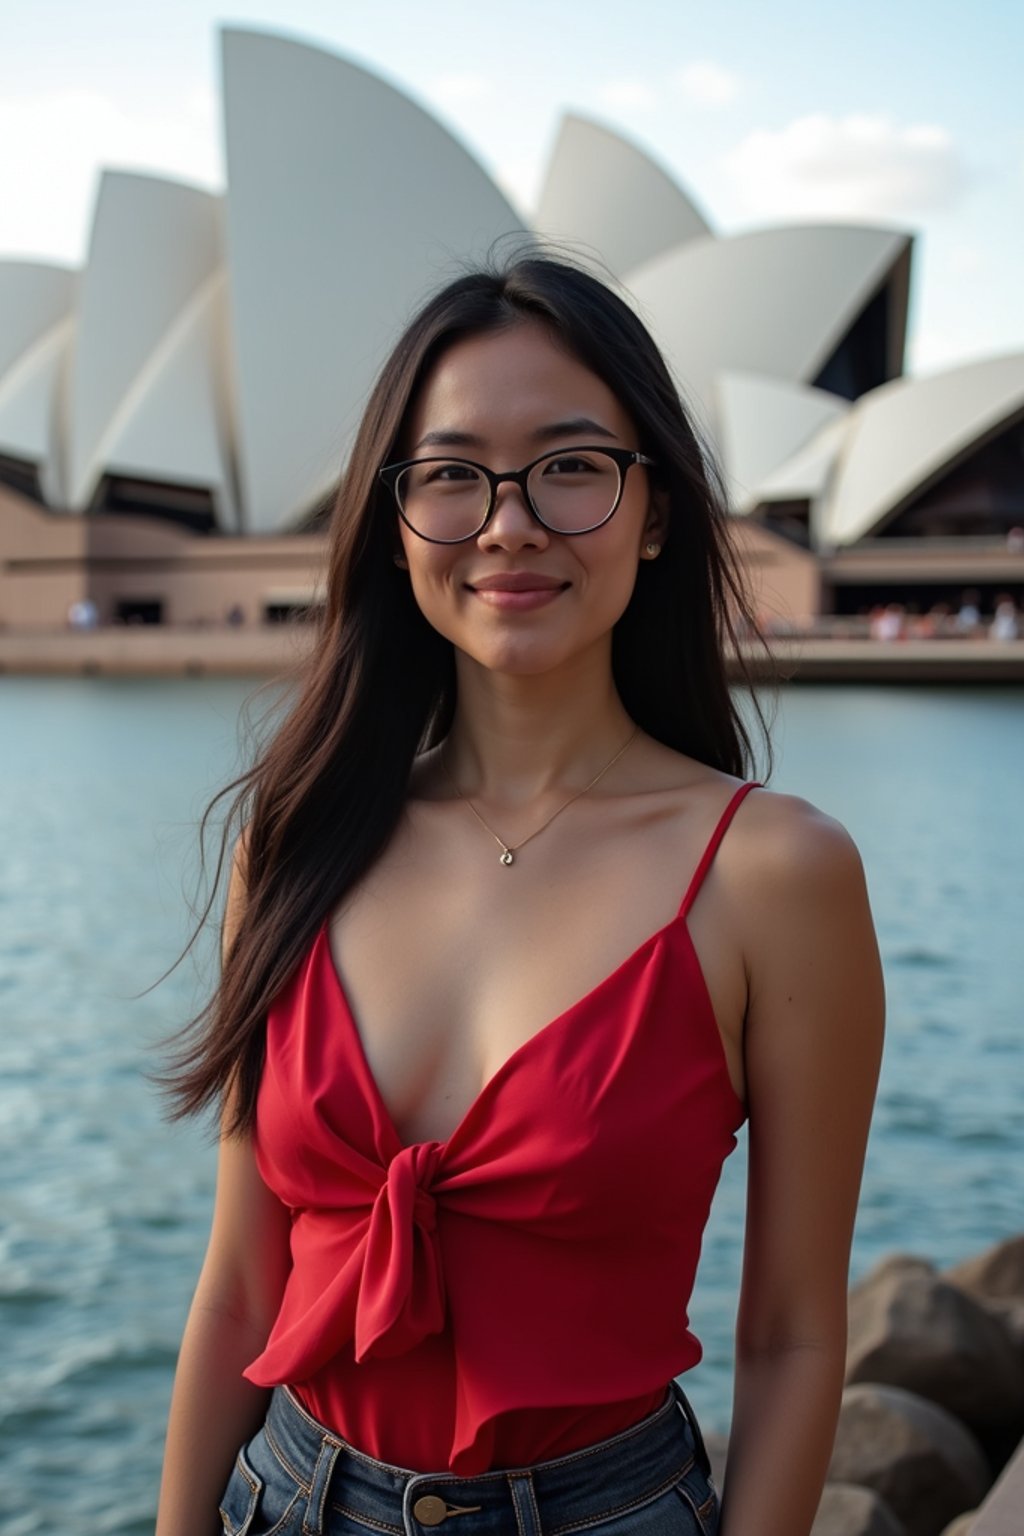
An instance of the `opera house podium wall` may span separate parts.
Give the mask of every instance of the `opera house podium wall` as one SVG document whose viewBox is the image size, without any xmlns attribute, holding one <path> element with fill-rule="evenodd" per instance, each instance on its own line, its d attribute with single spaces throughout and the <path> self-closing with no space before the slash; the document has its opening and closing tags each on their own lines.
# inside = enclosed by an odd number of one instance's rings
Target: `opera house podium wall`
<svg viewBox="0 0 1024 1536">
<path fill-rule="evenodd" d="M 199 534 L 158 518 L 105 513 L 74 515 L 54 513 L 0 484 L 0 628 L 28 633 L 66 629 L 73 604 L 89 602 L 99 626 L 133 623 L 171 627 L 257 626 L 277 621 L 315 604 L 326 550 L 326 535 L 314 532 L 260 536 Z M 820 586 L 816 557 L 752 522 L 735 518 L 731 524 L 754 591 L 758 610 L 768 621 L 804 629 L 818 615 Z"/>
<path fill-rule="evenodd" d="M 254 537 L 201 535 L 155 518 L 107 514 L 66 515 L 49 511 L 0 485 L 0 674 L 203 675 L 278 676 L 303 656 L 314 633 L 313 625 L 294 621 L 316 605 L 326 545 L 323 533 Z M 747 518 L 733 518 L 731 525 L 758 616 L 768 634 L 782 680 L 911 682 L 973 681 L 1024 682 L 1024 640 L 1002 644 L 953 639 L 916 640 L 884 646 L 847 627 L 827 636 L 831 615 L 819 605 L 836 587 L 838 559 L 823 560 Z M 964 564 L 964 550 L 882 551 L 890 576 L 954 579 L 964 573 L 1004 580 L 1012 575 L 1007 560 L 1024 567 L 1024 557 L 977 551 L 977 568 Z M 849 568 L 838 575 L 863 579 L 875 552 L 863 549 L 843 557 Z M 95 622 L 81 630 L 68 622 L 79 605 L 87 605 Z M 753 643 L 747 654 L 756 668 L 764 653 Z M 904 562 L 901 574 L 890 569 L 894 552 Z"/>
<path fill-rule="evenodd" d="M 90 602 L 100 626 L 138 622 L 175 628 L 272 622 L 316 602 L 317 579 L 324 548 L 324 537 L 309 533 L 260 536 L 202 535 L 157 518 L 111 514 L 68 515 L 51 512 L 0 485 L 0 627 L 11 631 L 37 632 L 67 629 L 72 604 Z"/>
</svg>

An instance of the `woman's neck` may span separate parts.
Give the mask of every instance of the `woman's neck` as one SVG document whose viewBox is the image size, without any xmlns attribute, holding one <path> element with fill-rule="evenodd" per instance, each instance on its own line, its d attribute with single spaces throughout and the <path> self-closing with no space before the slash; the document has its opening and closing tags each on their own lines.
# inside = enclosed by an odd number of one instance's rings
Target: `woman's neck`
<svg viewBox="0 0 1024 1536">
<path fill-rule="evenodd" d="M 549 794 L 570 792 L 586 785 L 626 742 L 634 726 L 619 697 L 608 668 L 552 672 L 532 677 L 490 672 L 476 667 L 459 667 L 456 715 L 443 749 L 445 766 L 462 793 L 495 806 L 515 807 L 540 802 Z"/>
</svg>

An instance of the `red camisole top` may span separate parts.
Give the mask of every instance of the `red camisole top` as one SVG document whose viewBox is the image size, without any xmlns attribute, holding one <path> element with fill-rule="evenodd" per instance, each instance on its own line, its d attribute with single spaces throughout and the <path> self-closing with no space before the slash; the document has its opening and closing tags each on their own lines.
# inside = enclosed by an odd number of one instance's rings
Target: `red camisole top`
<svg viewBox="0 0 1024 1536">
<path fill-rule="evenodd" d="M 402 1144 L 372 1076 L 329 949 L 327 921 L 268 1015 L 265 1065 L 258 1099 L 255 1148 L 262 1179 L 290 1209 L 292 1268 L 268 1345 L 243 1374 L 258 1385 L 289 1384 L 310 1412 L 355 1447 L 402 1468 L 467 1475 L 549 1459 L 617 1433 L 661 1405 L 668 1382 L 698 1362 L 702 1347 L 688 1326 L 687 1309 L 712 1196 L 745 1112 L 731 1085 L 707 987 L 687 927 L 687 915 L 729 822 L 753 783 L 744 783 L 724 809 L 676 914 L 595 987 L 518 1048 L 483 1088 L 447 1141 Z"/>
</svg>

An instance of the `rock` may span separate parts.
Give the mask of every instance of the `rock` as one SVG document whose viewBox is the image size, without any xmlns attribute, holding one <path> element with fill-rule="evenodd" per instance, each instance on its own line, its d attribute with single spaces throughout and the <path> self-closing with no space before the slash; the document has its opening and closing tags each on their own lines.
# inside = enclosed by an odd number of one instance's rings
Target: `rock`
<svg viewBox="0 0 1024 1536">
<path fill-rule="evenodd" d="M 970 1536 L 971 1530 L 978 1511 L 974 1509 L 959 1516 L 942 1532 L 942 1536 Z"/>
<path fill-rule="evenodd" d="M 920 1272 L 930 1274 L 934 1273 L 935 1267 L 932 1262 L 917 1255 L 897 1253 L 892 1253 L 878 1261 L 869 1273 L 870 1277 L 890 1276 L 902 1273 Z"/>
<path fill-rule="evenodd" d="M 962 1262 L 945 1271 L 945 1279 L 979 1300 L 1017 1301 L 1024 1304 L 1024 1234 L 999 1243 L 981 1253 Z"/>
<path fill-rule="evenodd" d="M 1021 1365 L 1024 1370 L 1024 1234 L 997 1244 L 981 1254 L 966 1260 L 944 1272 L 943 1278 L 975 1299 L 1000 1322 L 1013 1342 Z"/>
<path fill-rule="evenodd" d="M 976 1508 L 982 1501 L 991 1480 L 986 1460 L 975 1437 L 947 1411 L 922 1398 L 891 1385 L 859 1384 L 845 1389 L 828 1479 L 863 1485 L 879 1494 L 906 1528 L 907 1536 L 932 1536 L 962 1511 Z"/>
<path fill-rule="evenodd" d="M 877 1266 L 851 1291 L 846 1379 L 849 1383 L 866 1382 L 889 1384 L 923 1396 L 956 1415 L 981 1434 L 1015 1432 L 1024 1424 L 1024 1371 L 1005 1325 L 969 1294 L 940 1276 L 929 1263 L 900 1257 Z"/>
<path fill-rule="evenodd" d="M 986 1300 L 980 1298 L 980 1304 L 1001 1323 L 1020 1355 L 1024 1358 L 1024 1300 L 992 1298 Z"/>
<path fill-rule="evenodd" d="M 826 1484 L 810 1536 L 906 1536 L 906 1527 L 893 1513 L 888 1504 L 873 1490 L 841 1482 L 831 1482 Z"/>
</svg>

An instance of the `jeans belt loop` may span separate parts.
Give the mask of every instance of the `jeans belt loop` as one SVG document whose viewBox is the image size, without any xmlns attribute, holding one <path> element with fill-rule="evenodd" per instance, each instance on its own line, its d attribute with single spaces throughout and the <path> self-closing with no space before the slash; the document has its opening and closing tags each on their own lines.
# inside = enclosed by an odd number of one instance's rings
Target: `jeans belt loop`
<svg viewBox="0 0 1024 1536">
<path fill-rule="evenodd" d="M 334 1467 L 341 1449 L 340 1443 L 325 1437 L 322 1441 L 313 1476 L 303 1524 L 303 1529 L 307 1536 L 322 1536 L 324 1510 Z"/>
<path fill-rule="evenodd" d="M 711 1478 L 711 1468 L 710 1461 L 699 1424 L 693 1409 L 683 1389 L 677 1380 L 673 1379 L 672 1386 L 681 1410 L 690 1426 L 694 1438 L 696 1455 L 701 1469 L 706 1477 Z"/>
</svg>

